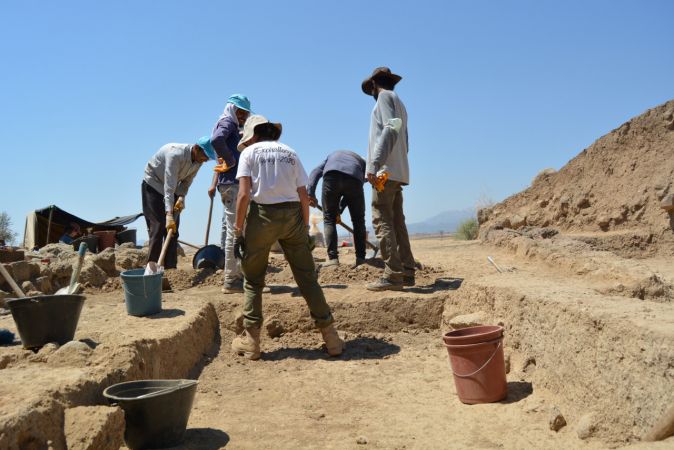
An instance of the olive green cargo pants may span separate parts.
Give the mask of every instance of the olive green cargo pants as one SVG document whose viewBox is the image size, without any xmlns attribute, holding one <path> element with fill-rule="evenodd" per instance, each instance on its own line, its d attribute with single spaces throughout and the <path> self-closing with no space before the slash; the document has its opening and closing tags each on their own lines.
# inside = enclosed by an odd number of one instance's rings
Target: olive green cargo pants
<svg viewBox="0 0 674 450">
<path fill-rule="evenodd" d="M 262 308 L 262 293 L 270 250 L 273 244 L 278 241 L 282 248 L 299 289 L 307 304 L 314 322 L 318 328 L 323 328 L 333 323 L 333 317 L 317 279 L 317 274 L 299 202 L 289 202 L 271 205 L 263 205 L 251 202 L 248 212 L 244 231 L 245 247 L 241 267 L 244 278 L 244 327 L 260 327 L 263 321 Z"/>
</svg>

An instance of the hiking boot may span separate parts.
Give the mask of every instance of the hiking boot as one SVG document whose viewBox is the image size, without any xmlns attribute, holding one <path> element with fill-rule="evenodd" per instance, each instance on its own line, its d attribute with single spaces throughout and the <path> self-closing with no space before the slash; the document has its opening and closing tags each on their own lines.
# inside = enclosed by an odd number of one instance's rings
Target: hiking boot
<svg viewBox="0 0 674 450">
<path fill-rule="evenodd" d="M 260 328 L 251 327 L 253 328 L 245 328 L 242 334 L 233 339 L 231 346 L 233 352 L 252 360 L 256 360 L 260 358 L 261 354 L 260 349 Z"/>
<path fill-rule="evenodd" d="M 350 267 L 353 269 L 354 269 L 361 265 L 366 263 L 366 259 L 364 258 L 356 258 L 356 262 Z"/>
<path fill-rule="evenodd" d="M 414 286 L 415 284 L 415 276 L 413 275 L 411 276 L 403 276 L 403 286 Z"/>
<path fill-rule="evenodd" d="M 231 282 L 225 282 L 223 287 L 221 290 L 224 294 L 242 293 L 244 292 L 243 285 L 243 279 L 239 279 Z"/>
<path fill-rule="evenodd" d="M 334 258 L 336 259 L 329 259 L 329 260 L 325 262 L 320 264 L 320 268 L 335 267 L 340 265 L 338 258 Z"/>
<path fill-rule="evenodd" d="M 345 345 L 343 340 L 339 337 L 337 332 L 332 324 L 331 324 L 326 327 L 320 329 L 323 339 L 326 345 L 327 351 L 330 356 L 338 356 L 342 354 Z"/>
<path fill-rule="evenodd" d="M 383 291 L 388 290 L 399 291 L 403 290 L 403 286 L 402 282 L 394 282 L 386 278 L 381 278 L 376 282 L 370 283 L 365 287 L 369 290 L 374 291 Z"/>
</svg>

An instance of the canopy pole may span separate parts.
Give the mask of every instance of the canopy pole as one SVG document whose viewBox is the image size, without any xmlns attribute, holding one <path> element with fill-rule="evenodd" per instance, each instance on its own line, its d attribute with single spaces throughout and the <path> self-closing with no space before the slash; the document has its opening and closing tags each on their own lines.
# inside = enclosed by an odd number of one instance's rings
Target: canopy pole
<svg viewBox="0 0 674 450">
<path fill-rule="evenodd" d="M 52 222 L 53 215 L 54 205 L 50 205 L 50 210 L 48 222 L 48 227 L 46 241 L 45 245 L 48 245 L 49 243 L 50 238 L 50 234 Z"/>
</svg>

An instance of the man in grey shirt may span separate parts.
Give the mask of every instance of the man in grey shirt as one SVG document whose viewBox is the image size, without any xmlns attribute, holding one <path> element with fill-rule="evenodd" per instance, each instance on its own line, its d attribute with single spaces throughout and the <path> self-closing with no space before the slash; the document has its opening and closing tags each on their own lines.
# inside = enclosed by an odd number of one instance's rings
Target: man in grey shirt
<svg viewBox="0 0 674 450">
<path fill-rule="evenodd" d="M 177 144 L 173 143 L 162 146 L 146 165 L 141 189 L 143 211 L 148 229 L 149 241 L 149 253 L 148 262 L 157 262 L 160 256 L 163 240 L 166 236 L 169 229 L 174 230 L 174 236 L 167 248 L 164 264 L 165 268 L 176 268 L 177 262 L 177 246 L 179 219 L 178 213 L 184 209 L 184 199 L 195 176 L 202 164 L 210 159 L 216 160 L 216 154 L 210 142 L 210 138 L 206 136 L 201 138 L 196 144 Z"/>
<path fill-rule="evenodd" d="M 392 73 L 388 67 L 378 67 L 361 85 L 363 92 L 374 97 L 376 103 L 371 115 L 368 155 L 366 173 L 368 181 L 373 185 L 372 194 L 373 225 L 380 244 L 380 251 L 385 264 L 384 276 L 378 281 L 367 285 L 367 289 L 376 291 L 385 290 L 402 290 L 404 286 L 413 286 L 415 282 L 415 263 L 412 253 L 404 217 L 402 187 L 409 184 L 407 113 L 404 105 L 393 89 L 402 77 Z M 377 186 L 378 176 L 386 180 L 382 187 Z"/>
</svg>

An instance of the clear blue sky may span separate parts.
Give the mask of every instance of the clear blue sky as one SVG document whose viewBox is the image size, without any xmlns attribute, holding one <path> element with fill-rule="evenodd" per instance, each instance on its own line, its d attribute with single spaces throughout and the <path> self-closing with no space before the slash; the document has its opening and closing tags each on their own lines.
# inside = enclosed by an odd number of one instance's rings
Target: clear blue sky
<svg viewBox="0 0 674 450">
<path fill-rule="evenodd" d="M 409 110 L 411 185 L 404 190 L 408 223 L 422 221 L 442 211 L 472 207 L 482 195 L 498 201 L 526 187 L 541 168 L 559 168 L 596 139 L 633 116 L 674 97 L 674 1 L 533 1 L 490 2 L 418 1 L 414 2 L 314 1 L 173 1 L 57 2 L 5 1 L 0 8 L 0 125 L 2 146 L 0 210 L 9 213 L 21 237 L 26 213 L 53 203 L 87 220 L 100 221 L 141 211 L 140 184 L 145 163 L 161 145 L 171 142 L 192 142 L 209 132 L 231 92 L 248 94 L 256 111 L 284 124 L 283 141 L 297 150 L 308 172 L 332 150 L 346 148 L 365 154 L 373 99 L 361 93 L 360 84 L 376 66 L 386 65 L 404 77 L 396 89 Z M 182 238 L 200 245 L 203 241 L 208 211 L 207 189 L 212 176 L 211 163 L 203 167 L 189 193 L 181 227 Z M 216 202 L 211 242 L 219 242 L 216 226 L 223 208 Z M 144 221 L 138 221 L 139 238 L 145 238 Z"/>
</svg>

